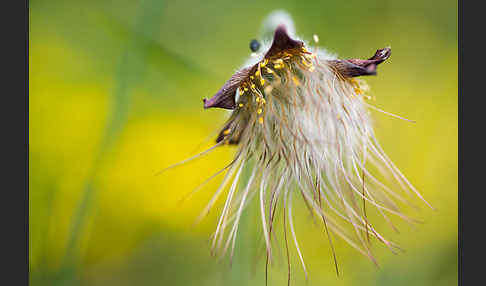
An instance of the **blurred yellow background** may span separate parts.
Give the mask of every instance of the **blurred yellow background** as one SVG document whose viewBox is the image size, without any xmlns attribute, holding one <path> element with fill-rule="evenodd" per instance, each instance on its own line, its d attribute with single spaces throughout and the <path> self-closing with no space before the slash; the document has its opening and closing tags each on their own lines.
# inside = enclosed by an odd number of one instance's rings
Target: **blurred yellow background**
<svg viewBox="0 0 486 286">
<path fill-rule="evenodd" d="M 193 223 L 221 180 L 215 180 L 184 203 L 179 200 L 230 160 L 234 151 L 232 147 L 223 147 L 206 157 L 157 176 L 156 172 L 201 150 L 215 139 L 210 135 L 224 123 L 227 112 L 220 110 L 203 110 L 201 98 L 213 95 L 250 54 L 249 41 L 258 36 L 262 19 L 274 9 L 285 9 L 293 16 L 298 34 L 310 41 L 314 33 L 320 36 L 319 45 L 344 58 L 368 58 L 379 48 L 392 46 L 392 57 L 378 68 L 378 76 L 366 78 L 376 99 L 374 106 L 417 121 L 409 123 L 372 111 L 378 137 L 388 155 L 437 210 L 433 211 L 417 201 L 422 209 L 409 213 L 425 222 L 414 226 L 396 220 L 400 233 L 393 232 L 383 220 L 371 218 L 387 237 L 399 243 L 407 252 L 395 255 L 377 243 L 372 244 L 379 268 L 344 242 L 335 241 L 341 275 L 337 279 L 326 236 L 308 220 L 308 211 L 299 203 L 295 210 L 297 232 L 310 276 L 308 284 L 293 252 L 292 285 L 457 285 L 457 52 L 457 1 L 398 1 L 171 1 L 156 0 L 136 1 L 84 1 L 30 0 L 29 192 L 30 280 L 32 285 L 262 285 L 264 281 L 264 260 L 259 256 L 263 245 L 259 224 L 248 225 L 237 243 L 236 261 L 230 270 L 227 260 L 219 261 L 210 255 L 209 238 L 215 227 L 219 207 L 198 225 Z M 285 255 L 270 268 L 269 286 L 288 283 Z"/>
</svg>

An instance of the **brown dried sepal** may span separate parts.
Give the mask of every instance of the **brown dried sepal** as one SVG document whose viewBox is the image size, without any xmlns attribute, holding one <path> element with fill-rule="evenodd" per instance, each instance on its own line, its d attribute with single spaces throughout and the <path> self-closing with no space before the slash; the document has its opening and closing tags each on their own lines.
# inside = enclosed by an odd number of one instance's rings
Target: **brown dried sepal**
<svg viewBox="0 0 486 286">
<path fill-rule="evenodd" d="M 329 61 L 330 65 L 341 75 L 344 77 L 353 77 L 369 75 L 376 75 L 377 64 L 378 65 L 383 62 L 390 57 L 391 53 L 391 48 L 387 47 L 382 49 L 377 50 L 375 54 L 370 58 L 366 60 L 358 59 L 336 60 Z"/>
<path fill-rule="evenodd" d="M 289 50 L 300 49 L 305 46 L 302 41 L 294 40 L 289 36 L 286 29 L 284 25 L 279 25 L 275 31 L 273 41 L 271 46 L 265 55 L 265 58 L 269 58 L 280 53 L 281 52 Z"/>
<path fill-rule="evenodd" d="M 255 66 L 244 68 L 234 74 L 223 86 L 212 98 L 208 99 L 204 98 L 203 100 L 205 109 L 214 107 L 233 110 L 236 106 L 235 97 L 237 88 L 241 85 L 241 83 L 247 79 L 251 71 Z"/>
</svg>

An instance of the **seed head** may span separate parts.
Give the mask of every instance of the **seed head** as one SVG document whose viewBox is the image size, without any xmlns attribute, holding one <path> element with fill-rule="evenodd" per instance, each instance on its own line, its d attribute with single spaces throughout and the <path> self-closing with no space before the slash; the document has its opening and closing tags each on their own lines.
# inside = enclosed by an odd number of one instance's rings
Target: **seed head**
<svg viewBox="0 0 486 286">
<path fill-rule="evenodd" d="M 369 238 L 373 237 L 382 242 L 393 251 L 398 246 L 382 237 L 367 218 L 366 205 L 372 206 L 391 224 L 388 215 L 392 214 L 407 220 L 412 220 L 400 212 L 396 201 L 407 201 L 389 185 L 398 186 L 407 193 L 411 191 L 424 200 L 414 187 L 398 169 L 384 152 L 375 136 L 368 109 L 373 107 L 368 102 L 368 87 L 364 81 L 356 77 L 376 74 L 377 66 L 389 58 L 392 52 L 389 47 L 377 50 L 373 56 L 367 59 L 340 59 L 320 48 L 307 46 L 302 40 L 291 38 L 284 23 L 275 28 L 271 42 L 253 45 L 256 55 L 234 74 L 212 98 L 204 101 L 204 108 L 220 108 L 233 110 L 216 139 L 216 146 L 227 144 L 236 145 L 235 159 L 227 166 L 228 171 L 220 187 L 204 211 L 208 212 L 227 184 L 231 184 L 213 239 L 213 247 L 226 253 L 230 246 L 232 256 L 238 229 L 238 223 L 245 207 L 254 196 L 258 197 L 267 256 L 272 257 L 272 234 L 275 211 L 278 207 L 283 208 L 284 230 L 288 227 L 305 271 L 304 259 L 297 240 L 292 215 L 292 200 L 294 196 L 300 196 L 308 208 L 323 224 L 332 248 L 332 236 L 339 236 L 360 252 L 374 261 L 369 246 Z M 244 166 L 250 169 L 250 175 L 243 188 L 238 182 Z M 382 174 L 376 175 L 369 169 L 373 165 Z M 273 16 L 266 23 L 276 23 L 277 19 Z M 386 182 L 378 178 L 390 178 Z M 346 229 L 346 224 L 352 228 Z"/>
</svg>

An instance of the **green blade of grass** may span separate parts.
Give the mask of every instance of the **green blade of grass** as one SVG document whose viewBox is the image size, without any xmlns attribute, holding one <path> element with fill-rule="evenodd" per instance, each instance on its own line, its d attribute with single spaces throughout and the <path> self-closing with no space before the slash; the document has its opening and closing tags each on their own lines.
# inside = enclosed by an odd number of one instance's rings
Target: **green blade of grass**
<svg viewBox="0 0 486 286">
<path fill-rule="evenodd" d="M 78 246 L 81 235 L 87 220 L 87 216 L 93 208 L 94 201 L 96 196 L 96 188 L 95 184 L 98 171 L 103 163 L 106 154 L 114 145 L 118 139 L 128 118 L 132 94 L 133 90 L 143 77 L 144 73 L 144 67 L 143 58 L 137 57 L 134 51 L 139 50 L 143 50 L 143 43 L 139 43 L 136 37 L 133 37 L 121 58 L 117 71 L 115 83 L 116 84 L 112 94 L 112 109 L 110 117 L 104 131 L 100 147 L 96 155 L 94 163 L 90 173 L 85 182 L 79 203 L 74 213 L 70 229 L 66 248 L 62 264 L 58 273 L 61 279 L 57 279 L 57 283 L 64 284 L 64 280 L 72 282 L 72 278 L 66 277 L 66 274 L 74 275 L 72 271 L 76 264 L 79 256 L 78 250 Z M 154 33 L 157 27 L 157 22 L 160 18 L 164 2 L 159 0 L 148 0 L 143 2 L 137 24 L 138 29 L 147 31 Z"/>
</svg>

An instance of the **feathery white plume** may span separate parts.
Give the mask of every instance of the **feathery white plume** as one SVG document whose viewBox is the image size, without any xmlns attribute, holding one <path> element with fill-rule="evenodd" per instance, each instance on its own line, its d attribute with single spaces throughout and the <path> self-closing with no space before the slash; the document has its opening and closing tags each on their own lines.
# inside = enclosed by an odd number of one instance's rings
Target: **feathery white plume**
<svg viewBox="0 0 486 286">
<path fill-rule="evenodd" d="M 368 88 L 364 80 L 356 80 L 358 76 L 375 75 L 377 66 L 390 56 L 391 48 L 380 49 L 368 60 L 354 59 L 342 60 L 317 47 L 307 47 L 304 42 L 295 38 L 295 27 L 289 15 L 281 10 L 271 14 L 264 23 L 263 32 L 271 30 L 273 35 L 270 41 L 263 41 L 261 47 L 242 69 L 236 72 L 211 99 L 204 99 L 204 108 L 221 108 L 233 110 L 216 141 L 218 146 L 229 144 L 237 145 L 236 158 L 225 168 L 227 172 L 220 187 L 205 209 L 204 216 L 229 184 L 229 191 L 213 239 L 212 246 L 223 254 L 230 250 L 232 256 L 238 231 L 238 224 L 245 206 L 254 198 L 258 198 L 265 243 L 268 257 L 272 257 L 272 231 L 276 208 L 280 206 L 284 214 L 284 230 L 290 234 L 305 271 L 303 255 L 299 247 L 292 216 L 292 199 L 294 195 L 300 195 L 308 208 L 322 221 L 332 247 L 332 234 L 341 237 L 360 252 L 374 261 L 369 246 L 369 237 L 374 237 L 393 250 L 397 246 L 383 237 L 367 219 L 366 205 L 375 207 L 389 223 L 388 215 L 395 215 L 407 220 L 412 220 L 401 213 L 395 201 L 406 202 L 406 199 L 371 172 L 369 166 L 373 164 L 383 177 L 407 192 L 413 192 L 423 200 L 422 196 L 397 168 L 384 152 L 374 134 L 372 121 L 368 113 L 367 92 Z M 251 169 L 249 179 L 243 187 L 239 183 L 244 166 Z M 345 223 L 351 226 L 351 232 L 344 227 Z"/>
</svg>

